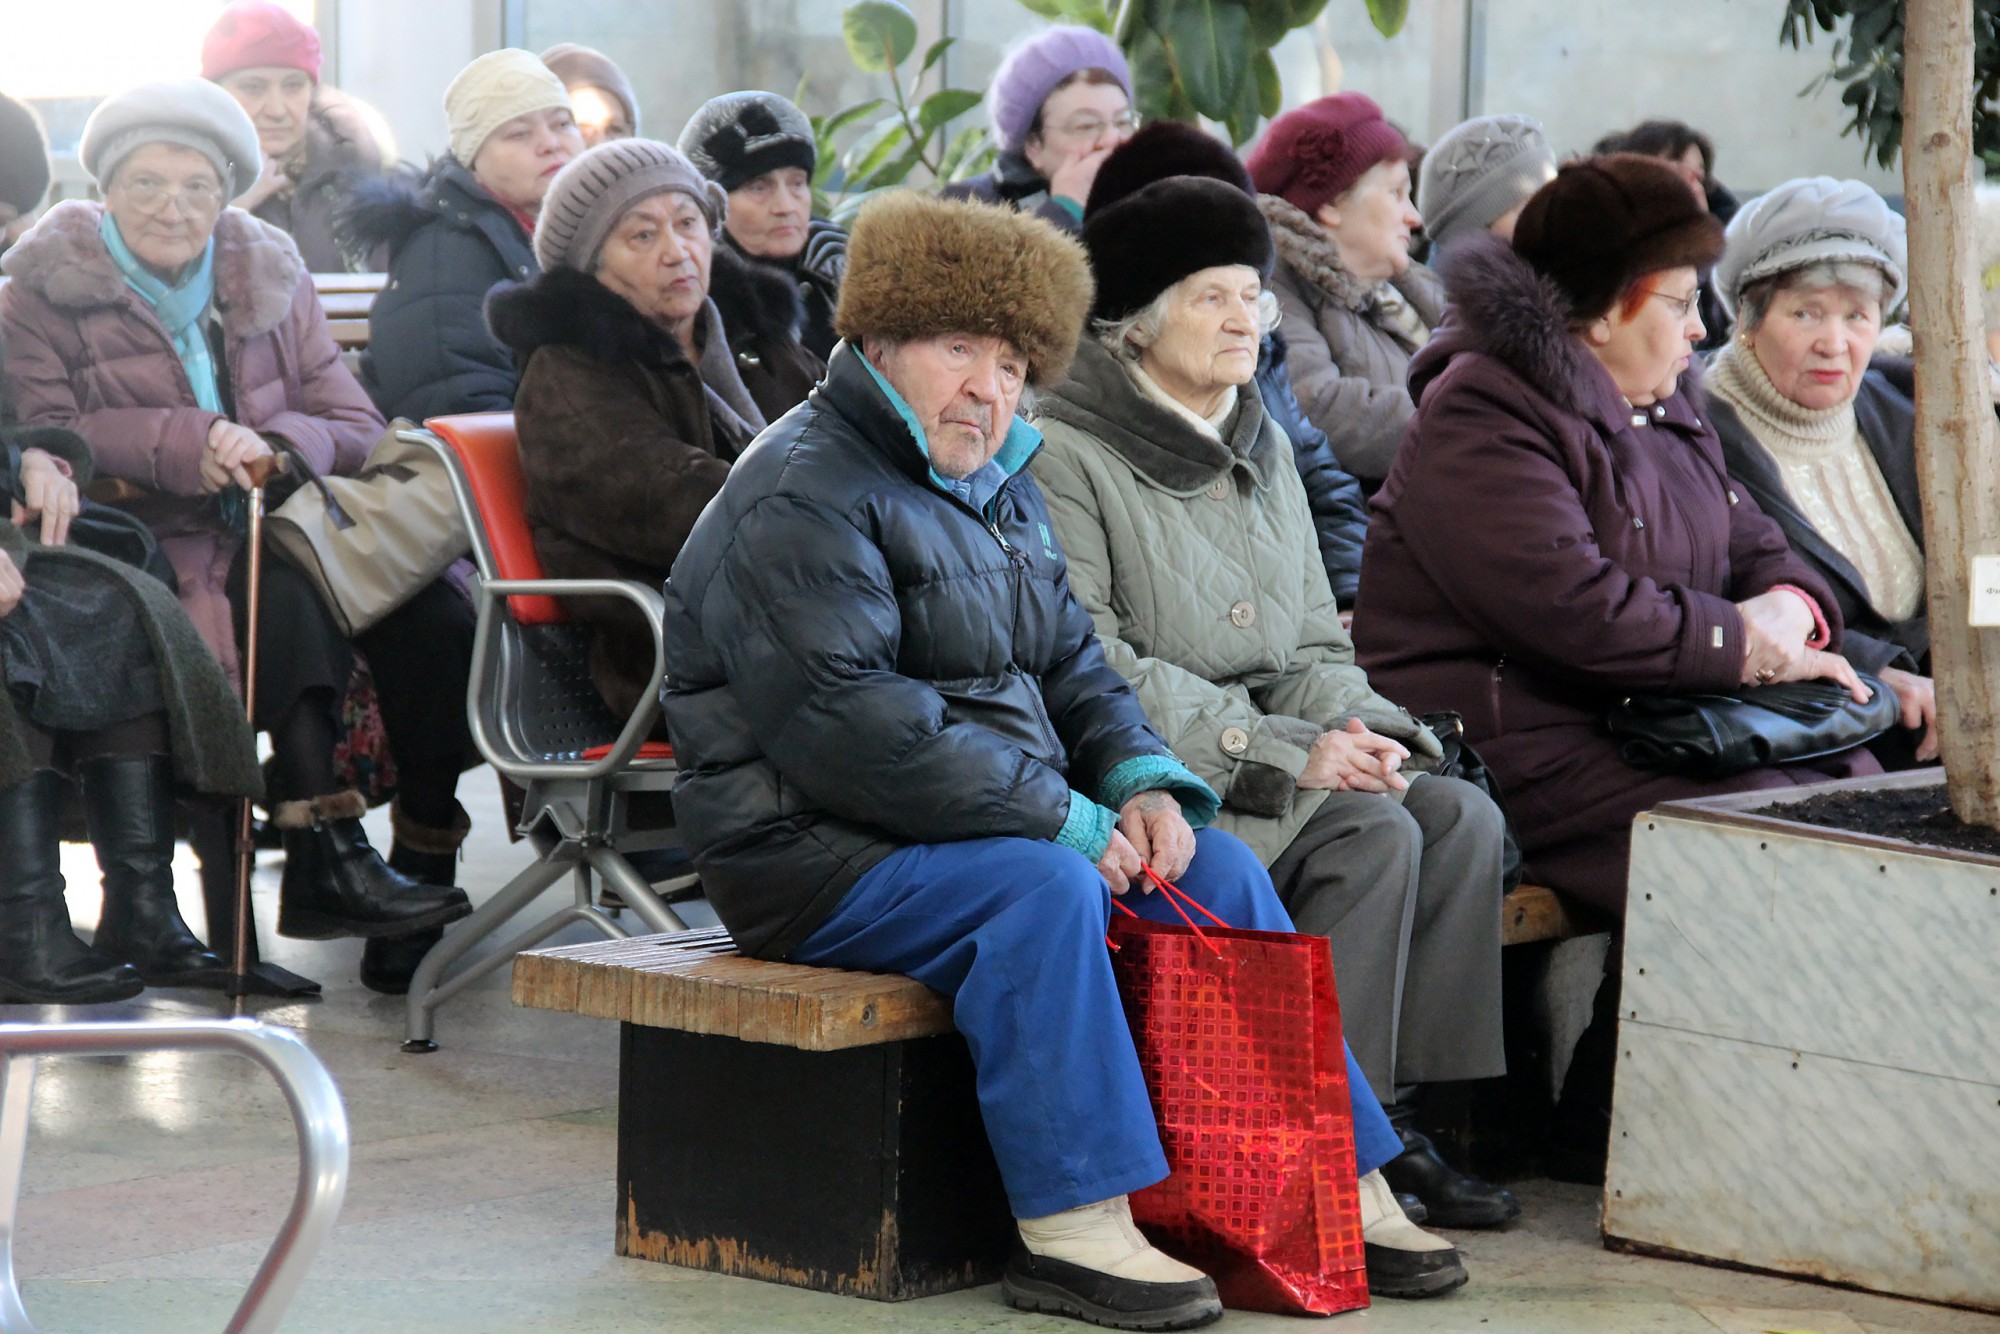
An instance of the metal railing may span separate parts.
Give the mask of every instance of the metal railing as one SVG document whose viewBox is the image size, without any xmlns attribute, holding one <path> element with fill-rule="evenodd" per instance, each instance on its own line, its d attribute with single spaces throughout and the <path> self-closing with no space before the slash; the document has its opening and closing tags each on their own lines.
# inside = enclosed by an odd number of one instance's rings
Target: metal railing
<svg viewBox="0 0 2000 1334">
<path fill-rule="evenodd" d="M 289 1103 L 299 1141 L 299 1174 L 290 1211 L 226 1328 L 227 1334 L 268 1334 L 276 1329 L 335 1222 L 347 1187 L 350 1128 L 333 1078 L 297 1034 L 246 1019 L 175 1022 L 114 1022 L 59 1024 L 0 1023 L 0 1203 L 0 1330 L 7 1334 L 33 1334 L 34 1328 L 23 1306 L 14 1271 L 14 1247 L 37 1059 L 50 1055 L 113 1056 L 169 1051 L 218 1051 L 247 1057 L 270 1071 Z"/>
</svg>

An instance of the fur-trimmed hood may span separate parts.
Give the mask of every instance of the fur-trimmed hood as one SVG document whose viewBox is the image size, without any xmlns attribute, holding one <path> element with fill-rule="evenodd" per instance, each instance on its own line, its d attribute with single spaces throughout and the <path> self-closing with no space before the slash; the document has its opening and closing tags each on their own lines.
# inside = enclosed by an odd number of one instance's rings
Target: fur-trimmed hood
<svg viewBox="0 0 2000 1334">
<path fill-rule="evenodd" d="M 431 161 L 421 174 L 409 167 L 355 182 L 351 194 L 335 220 L 336 235 L 342 246 L 354 253 L 365 254 L 386 246 L 392 258 L 413 234 L 439 218 L 467 227 L 488 213 L 502 216 L 512 226 L 503 206 L 480 186 L 470 172 L 448 153 Z"/>
<path fill-rule="evenodd" d="M 1425 390 L 1461 352 L 1485 353 L 1507 365 L 1543 396 L 1568 411 L 1587 416 L 1597 408 L 1609 375 L 1570 330 L 1571 305 L 1555 283 L 1535 270 L 1500 237 L 1482 232 L 1459 238 L 1444 249 L 1438 265 L 1450 306 L 1446 324 L 1411 363 L 1408 388 L 1420 403 Z"/>
<path fill-rule="evenodd" d="M 652 369 L 688 362 L 680 344 L 669 332 L 646 318 L 636 307 L 594 277 L 573 269 L 563 268 L 543 272 L 527 282 L 498 286 L 486 297 L 486 317 L 493 334 L 512 351 L 523 366 L 536 350 L 549 345 L 572 346 L 605 365 L 635 363 Z"/>
<path fill-rule="evenodd" d="M 1271 229 L 1278 259 L 1340 306 L 1358 313 L 1368 313 L 1376 304 L 1374 288 L 1347 270 L 1330 235 L 1302 211 L 1282 197 L 1261 194 L 1256 201 Z"/>
<path fill-rule="evenodd" d="M 1237 411 L 1225 440 L 1211 439 L 1173 411 L 1144 394 L 1116 356 L 1093 338 L 1081 342 L 1066 382 L 1036 396 L 1035 416 L 1069 424 L 1087 433 L 1161 488 L 1181 497 L 1197 494 L 1240 462 L 1247 467 L 1261 490 L 1273 484 L 1281 461 L 1289 463 L 1282 434 L 1267 418 L 1255 382 L 1240 387 Z"/>
<path fill-rule="evenodd" d="M 765 345 L 798 340 L 804 319 L 804 303 L 798 283 L 791 273 L 772 264 L 745 257 L 730 246 L 718 243 L 713 250 L 709 279 L 709 295 L 722 317 L 732 345 L 740 349 L 746 343 Z"/>
<path fill-rule="evenodd" d="M 69 200 L 57 204 L 0 261 L 0 269 L 60 309 L 79 312 L 122 303 L 131 291 L 98 232 L 105 205 L 93 201 Z M 215 229 L 214 298 L 226 336 L 234 342 L 272 331 L 286 318 L 306 269 L 290 236 L 238 208 L 224 208 Z"/>
</svg>

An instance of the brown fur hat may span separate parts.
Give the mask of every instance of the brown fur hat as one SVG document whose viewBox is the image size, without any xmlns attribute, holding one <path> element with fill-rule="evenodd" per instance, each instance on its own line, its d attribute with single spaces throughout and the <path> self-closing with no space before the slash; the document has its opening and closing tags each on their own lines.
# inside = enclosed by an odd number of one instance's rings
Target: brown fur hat
<svg viewBox="0 0 2000 1334">
<path fill-rule="evenodd" d="M 1573 318 L 1591 321 L 1607 312 L 1636 280 L 1652 272 L 1681 267 L 1707 268 L 1724 253 L 1724 228 L 1693 195 L 1679 174 L 1662 160 L 1628 153 L 1611 153 L 1568 163 L 1527 201 L 1517 221 L 1512 243 L 1514 251 L 1554 283 L 1568 300 Z"/>
<path fill-rule="evenodd" d="M 1003 337 L 1027 358 L 1030 383 L 1044 388 L 1064 380 L 1094 295 L 1090 269 L 1083 246 L 1048 223 L 1006 208 L 969 201 L 940 199 L 911 190 L 897 190 L 870 201 L 859 211 L 848 244 L 847 266 L 835 319 L 836 332 L 857 344 L 871 337 L 900 343 L 957 332 Z"/>
</svg>

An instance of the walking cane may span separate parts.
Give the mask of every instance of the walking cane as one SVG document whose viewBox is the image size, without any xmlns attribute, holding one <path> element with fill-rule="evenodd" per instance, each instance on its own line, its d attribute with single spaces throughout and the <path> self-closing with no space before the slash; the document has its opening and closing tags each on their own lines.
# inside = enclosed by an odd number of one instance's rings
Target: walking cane
<svg viewBox="0 0 2000 1334">
<path fill-rule="evenodd" d="M 244 657 L 244 699 L 246 714 L 255 727 L 262 564 L 262 538 L 265 485 L 273 474 L 282 470 L 282 458 L 274 453 L 251 461 L 243 466 L 252 483 L 248 498 L 246 651 Z M 228 993 L 233 999 L 233 1012 L 240 1017 L 245 1012 L 245 999 L 250 993 L 250 951 L 254 925 L 251 900 L 251 881 L 255 858 L 252 801 L 247 796 L 241 800 L 237 819 L 236 878 L 232 972 Z"/>
</svg>

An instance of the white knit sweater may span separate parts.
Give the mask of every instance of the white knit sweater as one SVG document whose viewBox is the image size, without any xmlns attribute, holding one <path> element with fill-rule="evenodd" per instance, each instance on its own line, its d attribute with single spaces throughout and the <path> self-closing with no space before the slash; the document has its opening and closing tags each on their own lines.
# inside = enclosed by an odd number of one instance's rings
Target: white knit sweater
<svg viewBox="0 0 2000 1334">
<path fill-rule="evenodd" d="M 1924 598 L 1924 558 L 1895 505 L 1894 499 L 1859 429 L 1851 399 L 1835 408 L 1808 410 L 1777 391 L 1754 354 L 1732 341 L 1710 359 L 1704 381 L 1708 392 L 1733 406 L 1753 437 L 1777 465 L 1787 494 L 1816 530 L 1853 565 L 1863 579 L 1870 604 L 1888 621 L 1903 621 L 1916 613 Z"/>
</svg>

